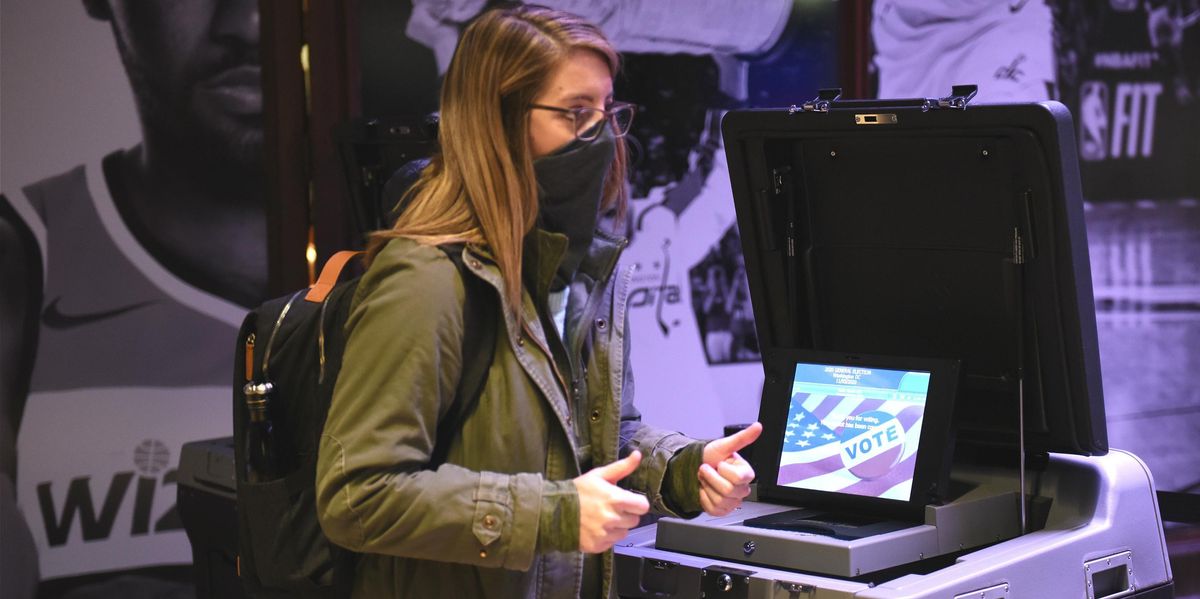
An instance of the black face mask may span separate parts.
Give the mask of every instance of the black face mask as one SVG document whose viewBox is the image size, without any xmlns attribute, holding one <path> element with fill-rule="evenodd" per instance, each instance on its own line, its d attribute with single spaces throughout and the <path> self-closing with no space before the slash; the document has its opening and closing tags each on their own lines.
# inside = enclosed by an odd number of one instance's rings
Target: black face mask
<svg viewBox="0 0 1200 599">
<path fill-rule="evenodd" d="M 533 163 L 539 194 L 539 212 L 540 226 L 545 230 L 566 235 L 569 241 L 567 253 L 557 271 L 555 288 L 560 288 L 571 280 L 592 242 L 605 182 L 615 156 L 615 138 L 606 122 L 602 122 L 602 130 L 597 138 L 590 142 L 575 140 L 549 155 L 536 159 Z"/>
</svg>

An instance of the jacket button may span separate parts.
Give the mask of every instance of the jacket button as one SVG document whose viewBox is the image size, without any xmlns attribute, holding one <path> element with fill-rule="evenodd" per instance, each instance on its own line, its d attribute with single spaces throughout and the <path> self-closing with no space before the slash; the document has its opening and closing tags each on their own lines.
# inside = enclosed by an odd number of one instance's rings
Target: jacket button
<svg viewBox="0 0 1200 599">
<path fill-rule="evenodd" d="M 598 329 L 602 331 L 607 328 L 607 320 L 604 318 L 597 318 L 595 321 L 595 325 Z"/>
<path fill-rule="evenodd" d="M 517 341 L 517 345 L 520 347 L 524 347 L 525 343 L 525 341 L 523 337 L 519 337 Z"/>
<path fill-rule="evenodd" d="M 490 529 L 495 527 L 496 521 L 495 517 L 489 514 L 484 517 L 483 522 L 484 526 Z"/>
<path fill-rule="evenodd" d="M 597 422 L 600 418 L 600 410 L 596 409 L 593 409 L 590 415 L 590 418 L 592 422 Z"/>
<path fill-rule="evenodd" d="M 486 559 L 488 555 L 486 550 L 480 550 L 479 554 L 480 556 L 480 558 L 484 558 Z"/>
</svg>

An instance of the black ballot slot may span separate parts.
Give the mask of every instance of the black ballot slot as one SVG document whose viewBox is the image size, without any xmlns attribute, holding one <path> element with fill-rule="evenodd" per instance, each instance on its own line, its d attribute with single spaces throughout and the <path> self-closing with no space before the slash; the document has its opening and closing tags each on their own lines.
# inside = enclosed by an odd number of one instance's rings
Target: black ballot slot
<svg viewBox="0 0 1200 599">
<path fill-rule="evenodd" d="M 236 482 L 234 472 L 234 450 L 232 437 L 187 442 L 182 446 L 177 478 L 178 508 L 193 553 L 193 570 L 197 599 L 238 599 L 246 596 L 238 571 L 238 544 L 236 523 Z"/>
<path fill-rule="evenodd" d="M 857 514 L 801 508 L 794 510 L 744 520 L 744 526 L 751 527 L 822 535 L 841 540 L 853 540 L 903 529 L 911 525 L 905 522 L 869 517 Z"/>
</svg>

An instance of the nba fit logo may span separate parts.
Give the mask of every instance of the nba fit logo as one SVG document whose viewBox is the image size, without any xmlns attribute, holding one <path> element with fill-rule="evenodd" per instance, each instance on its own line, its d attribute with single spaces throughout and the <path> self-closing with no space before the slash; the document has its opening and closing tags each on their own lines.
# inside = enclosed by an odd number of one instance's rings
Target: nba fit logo
<svg viewBox="0 0 1200 599">
<path fill-rule="evenodd" d="M 1079 144 L 1081 158 L 1086 161 L 1129 158 L 1149 158 L 1153 155 L 1154 132 L 1156 124 L 1157 104 L 1163 88 L 1160 82 L 1123 82 L 1115 84 L 1111 94 L 1109 84 L 1101 81 L 1085 81 L 1081 87 L 1079 112 L 1080 124 Z"/>
<path fill-rule="evenodd" d="M 155 491 L 162 486 L 176 484 L 177 470 L 167 468 L 170 463 L 170 451 L 162 441 L 148 438 L 135 447 L 133 453 L 134 470 L 117 472 L 111 478 L 106 489 L 93 489 L 94 479 L 90 476 L 77 477 L 71 480 L 60 502 L 56 496 L 53 482 L 44 482 L 37 485 L 38 502 L 49 547 L 64 546 L 69 540 L 73 526 L 78 520 L 83 541 L 107 540 L 112 536 L 115 521 L 122 507 L 132 501 L 133 511 L 129 535 L 135 537 L 149 534 L 181 530 L 183 526 L 174 505 L 152 521 Z M 99 490 L 104 494 L 98 510 L 94 490 Z M 131 498 L 129 492 L 131 486 L 136 487 Z"/>
</svg>

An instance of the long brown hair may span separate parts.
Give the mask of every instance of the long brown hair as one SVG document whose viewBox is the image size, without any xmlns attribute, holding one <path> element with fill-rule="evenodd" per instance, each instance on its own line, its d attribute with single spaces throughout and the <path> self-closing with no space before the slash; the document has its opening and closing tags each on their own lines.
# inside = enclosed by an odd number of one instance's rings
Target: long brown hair
<svg viewBox="0 0 1200 599">
<path fill-rule="evenodd" d="M 439 151 L 406 195 L 409 203 L 392 229 L 372 234 L 368 256 L 373 256 L 391 238 L 408 237 L 430 245 L 464 242 L 487 246 L 501 271 L 506 299 L 516 316 L 520 316 L 523 239 L 535 224 L 538 212 L 537 190 L 530 142 L 528 110 L 554 71 L 574 49 L 593 50 L 606 60 L 615 78 L 620 67 L 619 56 L 598 27 L 572 14 L 535 5 L 488 10 L 476 18 L 463 32 L 443 81 L 440 100 Z M 621 138 L 605 187 L 601 208 L 623 214 L 626 200 L 625 184 L 626 150 Z"/>
</svg>

